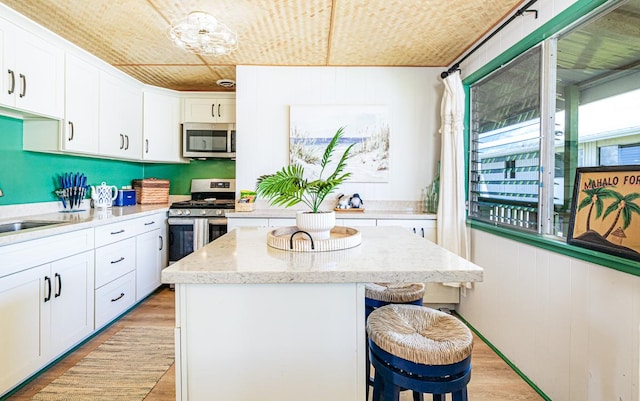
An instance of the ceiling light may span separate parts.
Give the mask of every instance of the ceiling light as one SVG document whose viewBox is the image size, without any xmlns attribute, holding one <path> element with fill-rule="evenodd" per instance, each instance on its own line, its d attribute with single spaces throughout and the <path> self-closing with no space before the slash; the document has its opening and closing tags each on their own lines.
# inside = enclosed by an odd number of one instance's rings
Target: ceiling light
<svg viewBox="0 0 640 401">
<path fill-rule="evenodd" d="M 192 12 L 185 17 L 175 22 L 168 32 L 170 39 L 179 47 L 197 54 L 219 56 L 226 55 L 237 49 L 237 35 L 225 25 L 217 21 L 216 17 L 204 12 Z"/>
</svg>

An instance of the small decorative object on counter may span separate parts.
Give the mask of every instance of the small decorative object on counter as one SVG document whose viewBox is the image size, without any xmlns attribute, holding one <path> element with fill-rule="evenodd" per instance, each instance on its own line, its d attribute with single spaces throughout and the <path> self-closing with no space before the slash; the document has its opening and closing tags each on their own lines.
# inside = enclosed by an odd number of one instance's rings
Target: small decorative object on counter
<svg viewBox="0 0 640 401">
<path fill-rule="evenodd" d="M 150 178 L 138 179 L 132 181 L 132 185 L 136 192 L 136 199 L 138 204 L 159 204 L 168 203 L 169 197 L 170 181 L 166 179 Z"/>
<path fill-rule="evenodd" d="M 93 201 L 94 208 L 99 209 L 106 209 L 112 207 L 113 203 L 117 196 L 118 192 L 118 188 L 114 185 L 107 185 L 104 181 L 98 186 L 91 186 L 91 198 Z"/>
<path fill-rule="evenodd" d="M 117 196 L 113 204 L 115 206 L 132 206 L 136 204 L 136 193 L 134 189 L 128 188 L 123 187 L 123 188 L 118 190 Z"/>
<path fill-rule="evenodd" d="M 81 207 L 82 201 L 85 197 L 87 188 L 87 177 L 83 174 L 70 172 L 72 173 L 65 173 L 58 176 L 58 180 L 59 188 L 55 190 L 55 194 L 59 197 L 66 212 L 67 211 L 83 211 L 77 208 Z"/>
<path fill-rule="evenodd" d="M 355 209 L 361 208 L 364 204 L 358 193 L 355 193 L 349 200 L 349 205 L 353 208 L 357 208 Z"/>
<path fill-rule="evenodd" d="M 423 200 L 423 212 L 428 213 L 437 213 L 439 197 L 439 163 L 438 165 L 438 172 L 432 183 L 424 189 Z"/>
<path fill-rule="evenodd" d="M 351 195 L 352 196 L 341 194 L 338 197 L 338 202 L 333 211 L 340 212 L 364 212 L 364 202 L 358 193 Z"/>
<path fill-rule="evenodd" d="M 254 204 L 256 196 L 256 192 L 248 190 L 240 190 L 240 198 L 235 206 L 235 210 L 241 212 L 249 212 L 254 210 Z"/>
<path fill-rule="evenodd" d="M 338 199 L 338 205 L 337 203 L 336 209 L 347 209 L 350 207 L 349 202 L 349 197 L 343 194 L 340 194 L 337 199 Z"/>
</svg>

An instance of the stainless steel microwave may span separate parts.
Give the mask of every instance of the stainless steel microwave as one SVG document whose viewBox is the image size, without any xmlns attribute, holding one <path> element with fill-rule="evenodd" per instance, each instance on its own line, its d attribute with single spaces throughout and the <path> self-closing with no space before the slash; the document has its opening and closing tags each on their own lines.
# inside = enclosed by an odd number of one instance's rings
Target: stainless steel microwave
<svg viewBox="0 0 640 401">
<path fill-rule="evenodd" d="M 183 123 L 183 138 L 182 151 L 183 157 L 190 158 L 236 158 L 236 137 L 235 124 L 209 123 Z"/>
</svg>

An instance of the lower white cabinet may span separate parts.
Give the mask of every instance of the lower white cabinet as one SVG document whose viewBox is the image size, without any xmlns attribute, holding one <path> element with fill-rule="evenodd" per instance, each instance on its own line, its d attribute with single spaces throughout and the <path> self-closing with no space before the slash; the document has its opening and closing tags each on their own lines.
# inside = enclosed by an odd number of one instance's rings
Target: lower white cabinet
<svg viewBox="0 0 640 401">
<path fill-rule="evenodd" d="M 95 316 L 96 330 L 108 323 L 128 309 L 135 303 L 135 272 L 130 272 L 118 278 L 107 284 L 95 290 Z"/>
<path fill-rule="evenodd" d="M 109 323 L 161 285 L 160 276 L 161 269 L 166 266 L 166 211 L 142 217 L 118 221 L 108 224 L 17 243 L 0 247 L 0 313 L 3 323 L 0 333 L 0 359 L 3 367 L 0 371 L 0 397 L 100 328 Z"/>
<path fill-rule="evenodd" d="M 161 271 L 164 266 L 162 264 L 162 252 L 165 246 L 164 236 L 161 229 L 157 229 L 141 234 L 136 237 L 136 300 L 140 300 L 148 295 L 161 285 Z"/>
<path fill-rule="evenodd" d="M 166 239 L 166 215 L 162 213 L 113 223 L 95 228 L 96 260 L 95 300 L 96 304 L 95 322 L 96 328 L 103 326 L 127 310 L 136 302 L 144 298 L 161 285 L 160 274 L 166 260 L 164 256 Z"/>
<path fill-rule="evenodd" d="M 6 368 L 0 370 L 0 394 L 4 393 L 86 337 L 93 332 L 93 316 L 94 312 L 93 291 L 93 251 L 88 251 L 0 278 L 0 303 L 4 324 L 0 334 L 0 359 Z"/>
</svg>

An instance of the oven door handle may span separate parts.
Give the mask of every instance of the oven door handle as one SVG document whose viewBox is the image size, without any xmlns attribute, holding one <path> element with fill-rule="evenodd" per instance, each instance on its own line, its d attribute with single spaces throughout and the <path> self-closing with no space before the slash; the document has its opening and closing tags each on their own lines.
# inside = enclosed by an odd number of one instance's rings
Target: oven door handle
<svg viewBox="0 0 640 401">
<path fill-rule="evenodd" d="M 227 225 L 228 222 L 226 217 L 222 217 L 218 218 L 209 218 L 208 220 L 208 224 L 211 225 Z"/>
<path fill-rule="evenodd" d="M 169 217 L 167 220 L 167 224 L 170 225 L 191 225 L 193 226 L 195 222 L 195 218 L 189 218 L 179 217 L 173 218 Z"/>
</svg>

